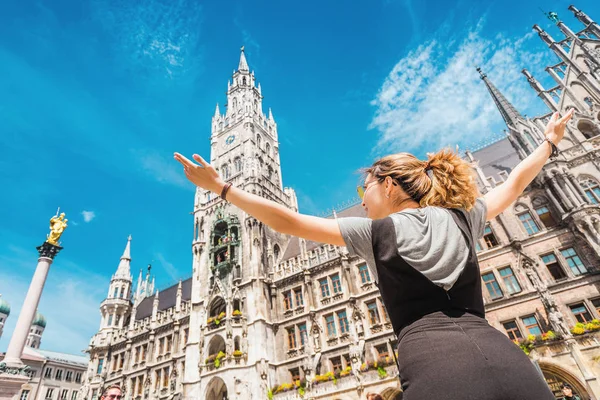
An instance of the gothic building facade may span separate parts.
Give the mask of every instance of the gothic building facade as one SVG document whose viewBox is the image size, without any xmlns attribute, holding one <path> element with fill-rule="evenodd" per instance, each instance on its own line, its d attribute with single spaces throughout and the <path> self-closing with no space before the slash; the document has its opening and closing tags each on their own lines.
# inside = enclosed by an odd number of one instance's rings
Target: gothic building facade
<svg viewBox="0 0 600 400">
<path fill-rule="evenodd" d="M 103 388 L 115 382 L 126 388 L 126 399 L 262 399 L 267 398 L 360 399 L 367 392 L 399 385 L 394 361 L 396 341 L 378 291 L 363 260 L 349 255 L 344 247 L 325 245 L 279 234 L 218 197 L 200 189 L 195 194 L 192 277 L 162 291 L 155 290 L 150 274 L 140 275 L 134 292 L 129 241 L 101 307 L 101 325 L 89 345 L 90 362 L 81 398 L 97 400 Z M 572 5 L 570 9 L 585 28 L 575 33 L 554 17 L 565 38 L 557 42 L 536 25 L 534 29 L 561 61 L 547 69 L 557 85 L 547 90 L 525 69 L 522 73 L 550 109 L 549 114 L 527 119 L 516 110 L 480 69 L 480 74 L 508 127 L 506 138 L 464 155 L 473 162 L 482 193 L 502 183 L 517 163 L 542 143 L 544 126 L 552 112 L 576 108 L 557 158 L 550 162 L 517 202 L 487 225 L 484 238 L 477 244 L 489 322 L 517 342 L 538 366 L 555 392 L 563 382 L 570 383 L 583 398 L 600 399 L 600 348 L 596 331 L 600 329 L 600 287 L 600 26 Z M 211 161 L 226 181 L 297 211 L 295 191 L 282 185 L 277 125 L 270 110 L 266 116 L 262 110 L 262 90 L 249 68 L 242 48 L 239 65 L 227 87 L 227 105 L 222 115 L 218 105 L 212 118 Z M 330 217 L 365 216 L 359 203 Z"/>
</svg>

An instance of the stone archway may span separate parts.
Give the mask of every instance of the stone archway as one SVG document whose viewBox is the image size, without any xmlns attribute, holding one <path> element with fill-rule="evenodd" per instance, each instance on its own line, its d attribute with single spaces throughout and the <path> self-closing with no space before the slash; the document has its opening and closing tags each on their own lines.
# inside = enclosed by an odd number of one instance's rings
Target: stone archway
<svg viewBox="0 0 600 400">
<path fill-rule="evenodd" d="M 563 399 L 562 388 L 563 383 L 569 384 L 573 389 L 573 393 L 580 396 L 581 400 L 589 400 L 590 396 L 584 385 L 579 379 L 569 372 L 564 369 L 553 364 L 540 362 L 539 366 L 547 383 L 557 399 Z"/>
<path fill-rule="evenodd" d="M 209 383 L 206 390 L 206 394 L 204 398 L 207 400 L 228 400 L 227 387 L 225 383 L 222 379 L 218 377 L 213 377 Z"/>
</svg>

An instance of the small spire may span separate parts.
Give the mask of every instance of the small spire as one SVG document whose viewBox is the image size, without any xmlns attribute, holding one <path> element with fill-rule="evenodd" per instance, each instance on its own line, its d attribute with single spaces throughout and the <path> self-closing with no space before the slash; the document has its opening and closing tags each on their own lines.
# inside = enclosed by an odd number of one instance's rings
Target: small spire
<svg viewBox="0 0 600 400">
<path fill-rule="evenodd" d="M 248 72 L 249 70 L 248 63 L 247 63 L 244 51 L 245 51 L 244 46 L 242 46 L 241 49 L 240 61 L 239 63 L 238 70 Z"/>
<path fill-rule="evenodd" d="M 261 93 L 262 95 L 261 85 L 259 82 L 258 85 L 257 89 L 260 95 Z"/>
<path fill-rule="evenodd" d="M 268 119 L 272 121 L 274 120 L 274 119 L 271 108 L 269 108 L 269 112 Z"/>
<path fill-rule="evenodd" d="M 507 126 L 511 127 L 515 127 L 517 119 L 524 119 L 521 115 L 517 110 L 504 96 L 492 83 L 485 74 L 480 67 L 476 67 L 476 69 L 479 73 L 481 78 L 484 82 L 491 96 L 499 111 Z"/>
<path fill-rule="evenodd" d="M 216 118 L 220 117 L 220 112 L 219 105 L 217 102 L 214 116 Z"/>
<path fill-rule="evenodd" d="M 131 256 L 130 253 L 130 246 L 132 238 L 131 235 L 129 235 L 127 243 L 123 253 L 121 257 L 119 265 L 116 273 L 113 278 L 117 278 L 130 280 L 132 279 L 130 269 Z"/>
</svg>

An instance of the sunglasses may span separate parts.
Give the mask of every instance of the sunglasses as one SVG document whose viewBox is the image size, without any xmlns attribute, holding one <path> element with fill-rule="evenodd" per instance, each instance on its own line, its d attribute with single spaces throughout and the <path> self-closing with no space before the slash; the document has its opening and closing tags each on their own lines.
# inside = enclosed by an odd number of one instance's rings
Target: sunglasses
<svg viewBox="0 0 600 400">
<path fill-rule="evenodd" d="M 377 181 L 379 180 L 375 179 L 365 185 L 361 185 L 357 186 L 357 190 L 359 198 L 362 200 L 364 199 L 364 196 L 367 190 L 371 185 L 373 183 L 379 182 Z M 392 181 L 393 186 L 397 186 L 397 183 L 394 181 Z"/>
</svg>

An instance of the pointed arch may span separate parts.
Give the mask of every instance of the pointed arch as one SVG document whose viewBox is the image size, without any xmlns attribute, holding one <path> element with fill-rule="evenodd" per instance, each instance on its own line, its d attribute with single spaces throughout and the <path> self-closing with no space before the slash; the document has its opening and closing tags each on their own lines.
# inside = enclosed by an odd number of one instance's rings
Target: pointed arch
<svg viewBox="0 0 600 400">
<path fill-rule="evenodd" d="M 211 317 L 215 317 L 222 313 L 222 312 L 226 312 L 226 303 L 223 297 L 219 296 L 216 296 L 211 302 L 209 308 L 209 316 Z"/>
</svg>

